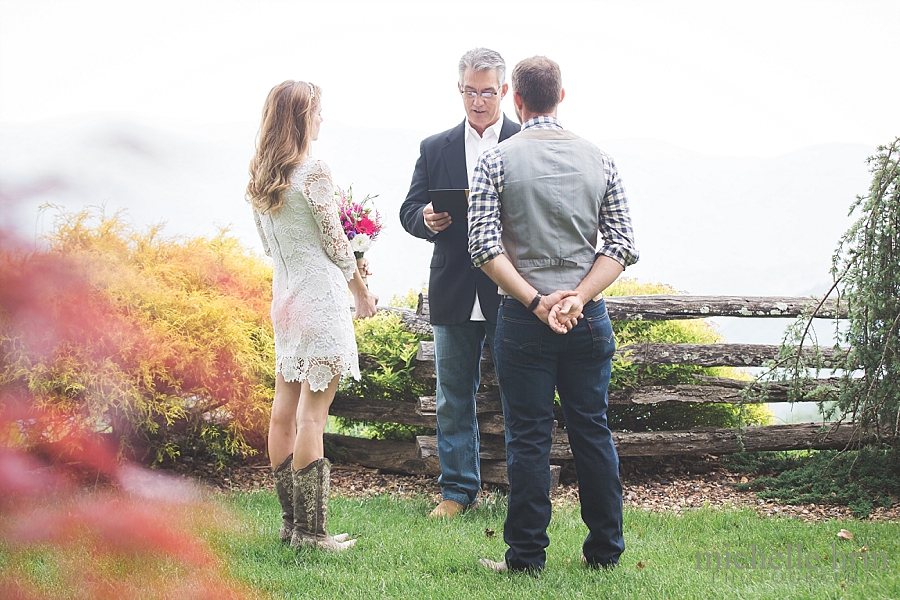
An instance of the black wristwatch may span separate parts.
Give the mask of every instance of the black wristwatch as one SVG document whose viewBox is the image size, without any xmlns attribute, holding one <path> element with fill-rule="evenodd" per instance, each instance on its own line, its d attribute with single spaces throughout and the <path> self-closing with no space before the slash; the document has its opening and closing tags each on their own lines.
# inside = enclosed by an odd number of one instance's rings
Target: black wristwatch
<svg viewBox="0 0 900 600">
<path fill-rule="evenodd" d="M 528 307 L 528 311 L 532 312 L 537 308 L 543 296 L 539 293 L 537 293 L 533 299 Z"/>
</svg>

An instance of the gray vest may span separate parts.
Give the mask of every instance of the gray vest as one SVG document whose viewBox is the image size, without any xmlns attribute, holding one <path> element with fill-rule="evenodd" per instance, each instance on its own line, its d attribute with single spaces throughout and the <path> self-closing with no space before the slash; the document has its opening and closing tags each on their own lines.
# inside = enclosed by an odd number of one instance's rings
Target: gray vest
<svg viewBox="0 0 900 600">
<path fill-rule="evenodd" d="M 589 272 L 594 264 L 601 204 L 606 192 L 606 178 L 599 148 L 565 129 L 527 129 L 499 145 L 504 169 L 504 188 L 500 194 L 502 231 L 501 239 L 504 251 L 521 276 L 542 294 L 574 289 Z"/>
</svg>

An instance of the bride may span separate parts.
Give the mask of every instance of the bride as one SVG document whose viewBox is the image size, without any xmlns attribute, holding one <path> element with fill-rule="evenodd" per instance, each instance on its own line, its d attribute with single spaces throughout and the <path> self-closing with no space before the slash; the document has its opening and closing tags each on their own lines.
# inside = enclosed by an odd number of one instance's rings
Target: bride
<svg viewBox="0 0 900 600">
<path fill-rule="evenodd" d="M 309 156 L 310 142 L 317 139 L 322 120 L 320 88 L 307 82 L 287 81 L 271 89 L 264 106 L 255 155 L 251 162 L 247 195 L 266 255 L 274 258 L 272 317 L 275 332 L 276 382 L 268 438 L 268 449 L 282 511 L 281 540 L 295 547 L 309 545 L 328 550 L 344 550 L 356 543 L 345 534 L 332 537 L 326 531 L 327 509 L 330 484 L 330 462 L 324 457 L 323 436 L 328 413 L 342 374 L 360 378 L 357 350 L 346 287 L 354 297 L 357 319 L 375 315 L 377 298 L 368 291 L 341 225 L 328 165 Z"/>
</svg>

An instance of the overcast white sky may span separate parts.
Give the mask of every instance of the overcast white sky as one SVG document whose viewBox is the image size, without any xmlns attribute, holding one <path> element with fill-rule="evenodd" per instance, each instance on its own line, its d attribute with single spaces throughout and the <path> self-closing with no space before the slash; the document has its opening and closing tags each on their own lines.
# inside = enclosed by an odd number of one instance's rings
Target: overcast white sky
<svg viewBox="0 0 900 600">
<path fill-rule="evenodd" d="M 632 137 L 652 138 L 711 155 L 773 156 L 822 142 L 886 143 L 900 132 L 900 3 L 896 0 L 610 1 L 582 2 L 410 2 L 272 1 L 130 0 L 102 1 L 0 0 L 0 125 L 26 123 L 88 113 L 120 113 L 176 126 L 257 121 L 267 90 L 284 79 L 306 79 L 324 87 L 324 118 L 352 125 L 409 129 L 429 133 L 445 129 L 463 117 L 455 87 L 457 58 L 467 49 L 484 45 L 500 51 L 510 67 L 524 57 L 543 53 L 560 63 L 568 96 L 559 111 L 564 125 L 595 141 Z M 512 116 L 511 100 L 503 108 Z"/>
</svg>

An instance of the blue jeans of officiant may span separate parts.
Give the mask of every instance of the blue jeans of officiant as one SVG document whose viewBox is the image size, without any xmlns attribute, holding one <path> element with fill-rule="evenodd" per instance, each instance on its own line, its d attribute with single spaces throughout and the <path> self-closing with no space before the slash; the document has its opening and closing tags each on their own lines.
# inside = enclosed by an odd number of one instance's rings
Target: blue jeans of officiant
<svg viewBox="0 0 900 600">
<path fill-rule="evenodd" d="M 554 389 L 558 390 L 578 479 L 582 518 L 590 531 L 581 549 L 591 566 L 615 566 L 624 548 L 622 529 L 622 489 L 618 472 L 618 457 L 607 422 L 608 391 L 615 341 L 604 301 L 590 302 L 583 309 L 584 316 L 571 331 L 564 335 L 556 334 L 518 301 L 505 296 L 499 310 L 494 358 L 500 384 L 504 390 L 508 433 L 507 456 L 509 487 L 508 513 L 504 529 L 504 538 L 509 547 L 506 556 L 507 565 L 511 570 L 543 569 L 546 558 L 545 548 L 549 545 L 547 529 L 551 516 L 549 457 L 554 416 Z"/>
<path fill-rule="evenodd" d="M 485 338 L 493 350 L 495 325 L 487 321 L 469 321 L 461 324 L 447 325 L 434 325 L 435 364 L 437 379 L 436 405 L 438 450 L 442 473 L 439 479 L 443 500 L 452 500 L 466 507 L 476 502 L 480 487 L 479 432 L 476 417 L 475 396 L 480 380 L 480 365 Z"/>
</svg>

